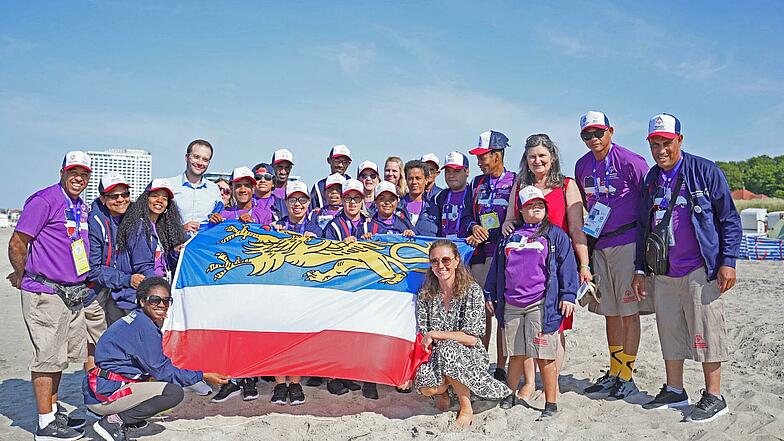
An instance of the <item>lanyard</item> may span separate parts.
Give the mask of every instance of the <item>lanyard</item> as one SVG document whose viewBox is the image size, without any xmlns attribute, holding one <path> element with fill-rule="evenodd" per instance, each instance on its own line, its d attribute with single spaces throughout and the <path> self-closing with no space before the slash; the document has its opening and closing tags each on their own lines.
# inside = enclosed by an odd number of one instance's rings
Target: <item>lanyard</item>
<svg viewBox="0 0 784 441">
<path fill-rule="evenodd" d="M 286 229 L 290 231 L 294 230 L 295 231 L 300 234 L 304 234 L 306 225 L 308 220 L 304 217 L 302 223 L 298 224 L 293 224 L 291 223 L 289 218 L 287 218 L 286 223 Z"/>
<path fill-rule="evenodd" d="M 464 208 L 464 204 L 461 203 L 455 204 L 452 203 L 452 197 L 454 193 L 449 189 L 446 198 L 445 208 L 449 207 L 449 212 L 446 210 L 443 211 L 442 216 L 442 226 L 445 227 L 448 225 L 449 221 L 448 216 L 451 211 L 451 207 L 457 207 L 457 216 L 456 223 L 458 223 L 462 215 L 462 212 Z M 463 199 L 465 196 L 465 188 L 462 192 L 463 194 Z"/>
<path fill-rule="evenodd" d="M 492 211 L 493 206 L 495 198 L 495 194 L 499 184 L 503 179 L 507 173 L 507 169 L 505 167 L 503 174 L 496 179 L 494 184 L 491 176 L 488 180 L 488 185 L 490 188 L 490 192 L 488 200 L 488 204 L 485 208 L 485 213 L 488 213 Z"/>
<path fill-rule="evenodd" d="M 73 234 L 69 236 L 73 242 L 80 238 L 81 226 L 80 228 L 81 212 L 81 201 L 77 202 L 76 207 L 71 199 L 66 193 L 62 186 L 60 186 L 61 191 L 65 199 L 74 222 L 75 222 L 76 226 Z"/>
<path fill-rule="evenodd" d="M 252 212 L 253 210 L 256 206 L 256 199 L 252 197 L 252 204 L 251 208 L 247 210 L 242 210 L 246 212 L 244 213 L 243 214 Z M 238 207 L 235 205 L 233 208 L 234 215 L 235 219 L 239 220 Z"/>
<path fill-rule="evenodd" d="M 669 204 L 669 198 L 671 194 L 672 188 L 671 190 L 672 181 L 679 173 L 680 168 L 682 164 L 683 158 L 681 158 L 677 163 L 670 173 L 662 171 L 661 176 L 664 182 L 662 188 L 664 189 L 664 193 L 661 200 L 659 204 L 659 208 L 666 210 Z M 681 189 L 676 189 L 679 191 Z"/>
<path fill-rule="evenodd" d="M 604 193 L 608 201 L 610 197 L 609 188 L 610 187 L 609 180 L 610 156 L 612 149 L 612 145 L 606 155 L 604 159 L 604 172 L 605 176 L 604 183 L 605 188 Z M 594 185 L 597 201 L 601 200 L 600 186 L 597 174 L 598 163 L 595 157 L 593 159 L 593 169 L 592 174 L 594 181 Z"/>
</svg>

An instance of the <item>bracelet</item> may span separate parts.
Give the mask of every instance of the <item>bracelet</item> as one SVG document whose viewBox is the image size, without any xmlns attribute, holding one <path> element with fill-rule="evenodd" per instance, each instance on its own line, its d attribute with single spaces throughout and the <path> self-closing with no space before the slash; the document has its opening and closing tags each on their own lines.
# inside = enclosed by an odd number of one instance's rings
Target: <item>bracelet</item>
<svg viewBox="0 0 784 441">
<path fill-rule="evenodd" d="M 578 267 L 581 269 L 586 268 L 584 269 L 589 269 L 590 271 L 590 266 L 586 264 L 582 264 Z"/>
</svg>

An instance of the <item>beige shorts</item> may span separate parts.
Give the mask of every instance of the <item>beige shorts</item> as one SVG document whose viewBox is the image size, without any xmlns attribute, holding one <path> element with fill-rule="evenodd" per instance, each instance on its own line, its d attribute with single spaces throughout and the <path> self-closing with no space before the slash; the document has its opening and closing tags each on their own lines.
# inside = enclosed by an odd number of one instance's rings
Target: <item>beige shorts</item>
<svg viewBox="0 0 784 441">
<path fill-rule="evenodd" d="M 507 304 L 504 308 L 504 339 L 506 356 L 524 356 L 537 359 L 552 360 L 556 359 L 556 352 L 559 336 L 558 332 L 547 334 L 542 334 L 543 313 L 543 302 L 539 302 L 524 308 L 517 307 Z"/>
<path fill-rule="evenodd" d="M 592 256 L 592 264 L 595 274 L 599 276 L 599 283 L 598 290 L 601 295 L 601 304 L 593 302 L 589 303 L 589 311 L 605 316 L 619 316 L 623 317 L 633 315 L 638 313 L 653 312 L 653 289 L 646 289 L 648 296 L 642 302 L 638 302 L 631 285 L 635 269 L 634 265 L 636 245 L 633 243 L 612 247 L 594 250 Z"/>
<path fill-rule="evenodd" d="M 110 402 L 88 405 L 87 407 L 93 412 L 99 415 L 110 415 L 119 413 L 130 409 L 152 398 L 162 395 L 164 389 L 168 383 L 166 382 L 141 382 L 137 383 L 130 383 L 117 390 L 127 389 L 131 389 L 132 393 Z"/>
<path fill-rule="evenodd" d="M 654 276 L 656 317 L 658 332 L 664 360 L 677 360 L 692 359 L 698 362 L 722 362 L 728 360 L 727 338 L 725 325 L 724 300 L 719 291 L 716 279 L 708 282 L 705 268 L 701 267 L 684 276 L 675 278 L 661 275 Z"/>
<path fill-rule="evenodd" d="M 35 293 L 22 290 L 21 295 L 22 314 L 33 346 L 33 357 L 29 367 L 32 372 L 60 372 L 66 369 L 69 363 L 83 363 L 87 358 L 86 335 L 86 329 L 83 309 L 73 311 L 67 308 L 61 298 L 55 294 Z"/>
<path fill-rule="evenodd" d="M 474 264 L 470 265 L 470 272 L 479 285 L 484 288 L 487 277 L 493 257 L 487 257 L 483 263 Z"/>
<path fill-rule="evenodd" d="M 104 309 L 104 305 L 106 301 L 106 297 L 110 295 L 108 289 L 104 289 L 98 293 L 94 301 L 84 308 L 84 316 L 87 332 L 87 343 L 95 345 L 100 337 L 107 328 L 106 314 Z"/>
</svg>

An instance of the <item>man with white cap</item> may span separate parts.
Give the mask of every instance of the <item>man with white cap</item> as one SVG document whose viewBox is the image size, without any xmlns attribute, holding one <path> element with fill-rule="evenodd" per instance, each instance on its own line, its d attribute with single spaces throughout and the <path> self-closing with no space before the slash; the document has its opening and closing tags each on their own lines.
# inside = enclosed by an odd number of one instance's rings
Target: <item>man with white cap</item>
<svg viewBox="0 0 784 441">
<path fill-rule="evenodd" d="M 684 360 L 690 358 L 701 363 L 706 386 L 687 421 L 708 422 L 728 412 L 727 404 L 721 393 L 721 363 L 728 360 L 728 338 L 726 334 L 723 294 L 734 286 L 736 278 L 735 265 L 739 252 L 742 233 L 740 218 L 733 202 L 726 177 L 714 162 L 682 151 L 681 122 L 671 114 L 655 115 L 649 122 L 648 141 L 655 164 L 645 177 L 639 210 L 634 280 L 631 285 L 638 296 L 646 297 L 645 276 L 653 274 L 656 321 L 666 372 L 666 382 L 654 400 L 642 406 L 647 409 L 658 409 L 689 406 L 689 399 L 683 385 Z"/>
<path fill-rule="evenodd" d="M 227 207 L 219 213 L 213 213 L 209 219 L 212 224 L 223 222 L 225 220 L 237 220 L 247 223 L 257 223 L 263 225 L 270 225 L 274 220 L 273 212 L 264 208 L 258 204 L 258 200 L 254 197 L 257 183 L 254 173 L 247 167 L 243 166 L 234 169 L 230 177 L 230 182 L 234 204 L 233 206 Z"/>
<path fill-rule="evenodd" d="M 293 165 L 293 154 L 287 149 L 283 148 L 275 151 L 272 156 L 271 163 L 275 172 L 275 177 L 273 194 L 280 199 L 286 199 L 286 189 Z"/>
<path fill-rule="evenodd" d="M 585 389 L 586 393 L 608 392 L 611 399 L 623 399 L 639 391 L 632 378 L 640 339 L 640 323 L 639 312 L 645 309 L 631 289 L 631 281 L 634 271 L 637 214 L 643 178 L 649 168 L 643 157 L 613 142 L 614 130 L 604 112 L 590 111 L 580 117 L 580 135 L 589 151 L 578 160 L 575 167 L 575 179 L 582 194 L 585 208 L 589 213 L 600 212 L 602 216 L 589 216 L 583 229 L 589 238 L 593 271 L 602 281 L 598 288 L 601 295 L 601 303 L 590 303 L 590 310 L 605 317 L 606 331 L 611 368 L 592 385 Z"/>
<path fill-rule="evenodd" d="M 58 391 L 62 372 L 70 362 L 83 363 L 86 359 L 86 329 L 82 305 L 88 290 L 85 284 L 89 269 L 88 214 L 86 205 L 80 197 L 91 177 L 91 158 L 83 151 L 70 151 L 63 159 L 58 183 L 38 191 L 26 200 L 22 214 L 9 242 L 8 253 L 13 272 L 7 276 L 12 285 L 21 291 L 22 314 L 33 346 L 33 358 L 30 365 L 32 383 L 38 414 L 38 422 L 35 434 L 35 439 L 74 440 L 82 437 L 84 433 L 75 429 L 84 427 L 85 421 L 72 419 L 66 416 L 58 404 Z"/>
<path fill-rule="evenodd" d="M 352 161 L 350 151 L 346 145 L 337 145 L 332 147 L 326 160 L 330 167 L 330 175 L 326 178 L 319 180 L 312 188 L 310 193 L 311 199 L 311 209 L 322 208 L 327 204 L 325 190 L 327 179 L 331 176 L 337 174 L 341 176 L 346 180 L 352 178 L 346 172 Z"/>
<path fill-rule="evenodd" d="M 210 214 L 221 211 L 224 207 L 219 187 L 208 179 L 203 179 L 213 155 L 213 146 L 207 141 L 200 138 L 189 143 L 186 152 L 186 170 L 181 174 L 167 179 L 172 186 L 186 233 L 190 235 L 196 234 L 202 224 L 206 224 Z"/>
<path fill-rule="evenodd" d="M 438 237 L 454 238 L 467 236 L 466 228 L 471 216 L 469 207 L 471 202 L 470 193 L 467 187 L 467 180 L 470 174 L 468 158 L 460 152 L 454 151 L 446 155 L 443 168 L 448 189 L 440 191 L 433 199 L 438 210 L 439 228 Z"/>
<path fill-rule="evenodd" d="M 436 180 L 440 173 L 440 162 L 438 157 L 433 153 L 428 153 L 420 157 L 421 161 L 428 165 L 429 170 L 429 174 L 427 181 L 425 193 L 425 197 L 429 199 L 435 198 L 442 190 L 436 183 Z"/>
<path fill-rule="evenodd" d="M 310 200 L 305 182 L 300 181 L 293 181 L 288 183 L 286 190 L 286 197 L 285 201 L 288 209 L 288 215 L 273 224 L 274 228 L 312 237 L 320 237 L 322 232 L 317 222 L 309 210 Z"/>
</svg>

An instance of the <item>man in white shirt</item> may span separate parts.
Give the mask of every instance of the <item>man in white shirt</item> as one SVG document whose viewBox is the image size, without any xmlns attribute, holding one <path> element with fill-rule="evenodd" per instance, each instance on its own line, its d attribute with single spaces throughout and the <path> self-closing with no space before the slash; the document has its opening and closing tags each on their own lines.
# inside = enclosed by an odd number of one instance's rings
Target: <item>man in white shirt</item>
<svg viewBox="0 0 784 441">
<path fill-rule="evenodd" d="M 207 170 L 213 154 L 213 148 L 209 142 L 201 139 L 193 140 L 188 146 L 185 157 L 186 163 L 186 168 L 183 174 L 167 178 L 172 185 L 186 233 L 193 235 L 197 233 L 202 223 L 206 223 L 210 213 L 218 212 L 223 209 L 223 203 L 218 186 L 214 183 L 203 177 Z"/>
</svg>

